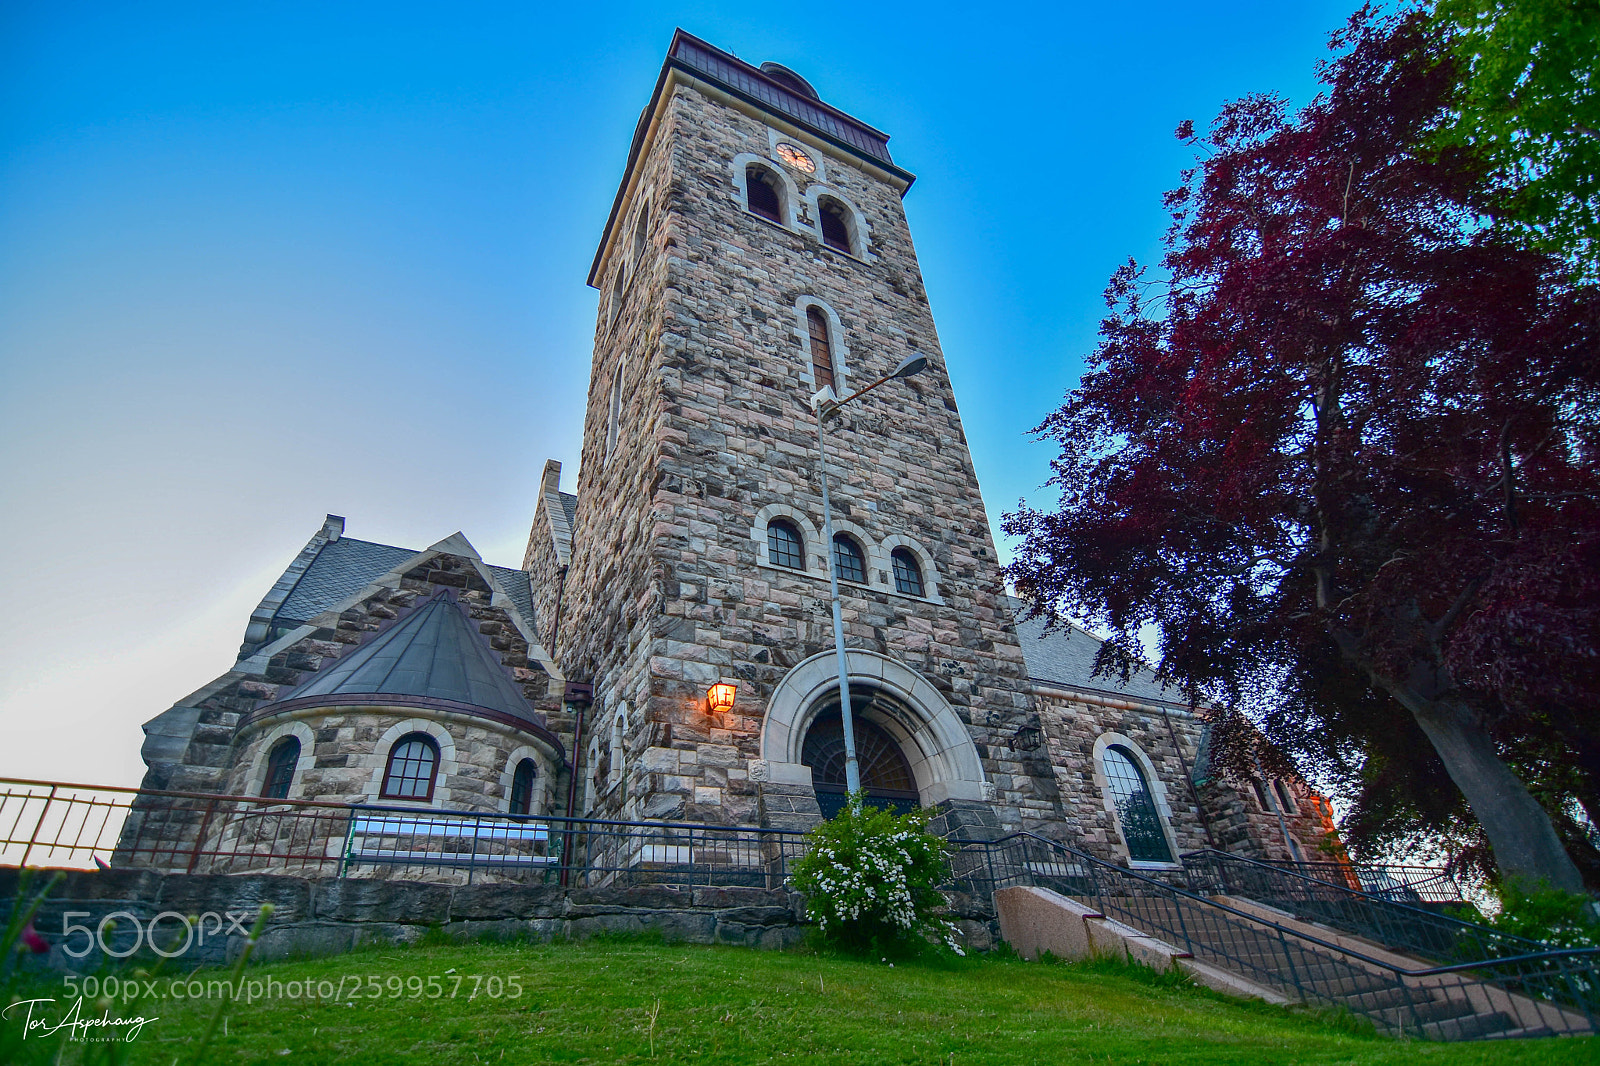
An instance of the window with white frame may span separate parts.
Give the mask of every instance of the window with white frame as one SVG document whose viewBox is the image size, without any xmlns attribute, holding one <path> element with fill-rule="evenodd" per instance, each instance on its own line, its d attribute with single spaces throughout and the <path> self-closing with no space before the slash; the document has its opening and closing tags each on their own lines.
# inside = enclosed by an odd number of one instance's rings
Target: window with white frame
<svg viewBox="0 0 1600 1066">
<path fill-rule="evenodd" d="M 1121 833 L 1132 861 L 1173 862 L 1173 857 L 1149 783 L 1136 755 L 1122 745 L 1111 745 L 1105 749 L 1102 757 L 1103 769 Z"/>
</svg>

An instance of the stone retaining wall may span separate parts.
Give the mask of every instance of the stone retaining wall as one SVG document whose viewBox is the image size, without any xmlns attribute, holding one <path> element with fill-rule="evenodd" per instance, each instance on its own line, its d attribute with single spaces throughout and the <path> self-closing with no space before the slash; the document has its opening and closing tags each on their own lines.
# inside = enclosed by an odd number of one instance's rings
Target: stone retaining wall
<svg viewBox="0 0 1600 1066">
<path fill-rule="evenodd" d="M 276 908 L 255 955 L 262 960 L 341 953 L 368 943 L 416 943 L 434 926 L 453 937 L 527 938 L 540 941 L 608 934 L 655 933 L 670 941 L 738 945 L 774 949 L 794 945 L 806 936 L 802 898 L 790 890 L 734 887 L 682 889 L 658 886 L 589 889 L 504 884 L 455 886 L 388 880 L 167 874 L 151 871 L 70 871 L 35 916 L 35 927 L 51 945 L 48 966 L 88 973 L 104 961 L 97 949 L 80 960 L 64 953 L 63 923 L 96 929 L 109 915 L 119 915 L 104 937 L 112 952 L 120 955 L 136 944 L 133 918 L 143 927 L 162 914 L 159 925 L 162 948 L 172 952 L 183 939 L 182 917 L 237 914 L 247 930 L 263 902 Z M 167 966 L 220 965 L 237 956 L 246 938 L 224 917 L 206 921 L 204 942 L 198 937 Z M 984 901 L 957 895 L 951 901 L 970 950 L 987 951 L 995 941 L 994 915 Z M 17 895 L 17 869 L 0 869 L 0 914 L 9 914 Z M 78 951 L 90 938 L 75 932 L 69 946 Z"/>
</svg>

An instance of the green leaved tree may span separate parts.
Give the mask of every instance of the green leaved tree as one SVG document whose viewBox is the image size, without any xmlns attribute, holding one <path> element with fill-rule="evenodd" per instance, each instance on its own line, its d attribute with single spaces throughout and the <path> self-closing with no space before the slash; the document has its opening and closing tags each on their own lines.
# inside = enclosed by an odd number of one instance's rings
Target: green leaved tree
<svg viewBox="0 0 1600 1066">
<path fill-rule="evenodd" d="M 1444 28 L 1461 72 L 1463 91 L 1455 119 L 1442 133 L 1442 143 L 1473 146 L 1492 170 L 1497 225 L 1524 240 L 1566 258 L 1581 275 L 1600 278 L 1600 4 L 1593 0 L 1437 0 L 1433 15 Z"/>
</svg>

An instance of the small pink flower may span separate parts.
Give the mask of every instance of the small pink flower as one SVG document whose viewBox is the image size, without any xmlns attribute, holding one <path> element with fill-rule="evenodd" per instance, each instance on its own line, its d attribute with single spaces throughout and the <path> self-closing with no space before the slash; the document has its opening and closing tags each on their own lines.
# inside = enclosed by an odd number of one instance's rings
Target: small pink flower
<svg viewBox="0 0 1600 1066">
<path fill-rule="evenodd" d="M 49 945 L 36 931 L 31 919 L 21 932 L 21 938 L 24 944 L 35 954 L 44 954 L 50 950 Z"/>
</svg>

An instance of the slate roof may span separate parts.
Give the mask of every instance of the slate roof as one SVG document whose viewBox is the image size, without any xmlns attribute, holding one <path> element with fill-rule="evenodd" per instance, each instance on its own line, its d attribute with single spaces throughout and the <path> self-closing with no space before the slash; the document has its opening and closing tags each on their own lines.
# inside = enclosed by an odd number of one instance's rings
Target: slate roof
<svg viewBox="0 0 1600 1066">
<path fill-rule="evenodd" d="M 433 597 L 299 687 L 282 695 L 280 702 L 311 697 L 398 695 L 463 704 L 511 715 L 520 720 L 542 724 L 542 720 L 525 699 L 507 670 L 452 596 L 446 593 Z"/>
<path fill-rule="evenodd" d="M 1043 616 L 1025 620 L 1020 603 L 1013 602 L 1018 617 L 1017 632 L 1030 677 L 1034 680 L 1073 689 L 1123 695 L 1133 699 L 1183 703 L 1181 694 L 1171 687 L 1164 687 L 1156 683 L 1153 672 L 1147 669 L 1135 670 L 1125 684 L 1117 675 L 1094 675 L 1094 661 L 1102 641 L 1081 628 L 1065 623 L 1049 629 Z"/>
<path fill-rule="evenodd" d="M 569 528 L 575 528 L 578 499 L 576 495 L 563 492 L 558 492 Z"/>
<path fill-rule="evenodd" d="M 273 624 L 282 628 L 300 625 L 359 591 L 419 553 L 418 549 L 408 549 L 345 537 L 322 546 L 307 570 L 274 615 Z M 524 571 L 504 567 L 490 566 L 501 586 L 530 625 L 536 625 L 530 575 Z"/>
</svg>

